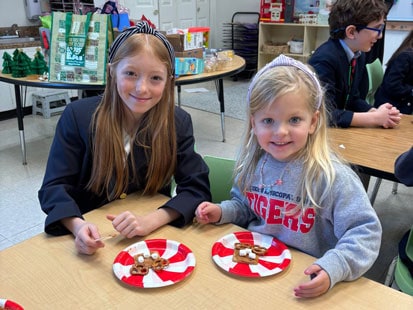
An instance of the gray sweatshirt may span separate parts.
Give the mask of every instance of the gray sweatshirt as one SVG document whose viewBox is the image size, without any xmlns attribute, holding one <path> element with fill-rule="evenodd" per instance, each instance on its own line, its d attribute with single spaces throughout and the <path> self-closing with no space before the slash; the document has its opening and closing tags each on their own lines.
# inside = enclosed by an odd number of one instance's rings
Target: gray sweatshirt
<svg viewBox="0 0 413 310">
<path fill-rule="evenodd" d="M 290 212 L 301 198 L 297 194 L 297 186 L 302 173 L 302 163 L 293 162 L 289 163 L 280 162 L 269 156 L 261 174 L 263 157 L 258 164 L 251 187 L 244 196 L 235 184 L 230 192 L 233 199 L 221 202 L 222 216 L 219 224 L 231 222 L 252 231 L 272 236 L 290 246 L 317 258 L 314 263 L 318 265 L 328 273 L 331 281 L 330 289 L 339 281 L 349 281 L 359 278 L 372 266 L 378 255 L 380 247 L 382 230 L 380 222 L 357 175 L 348 166 L 334 162 L 336 176 L 331 193 L 321 204 L 321 208 L 309 207 L 302 211 Z M 275 185 L 262 188 L 260 184 L 274 184 L 282 175 L 282 184 Z M 319 184 L 319 190 L 324 189 L 325 184 Z"/>
</svg>

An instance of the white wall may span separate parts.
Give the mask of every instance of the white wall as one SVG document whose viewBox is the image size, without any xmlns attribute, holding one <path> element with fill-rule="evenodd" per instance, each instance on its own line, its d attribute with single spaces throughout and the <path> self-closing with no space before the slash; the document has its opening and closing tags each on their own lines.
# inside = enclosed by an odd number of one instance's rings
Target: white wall
<svg viewBox="0 0 413 310">
<path fill-rule="evenodd" d="M 401 44 L 402 42 L 409 33 L 409 31 L 389 30 L 387 29 L 385 33 L 384 51 L 383 60 L 383 61 L 384 68 L 387 62 L 396 50 Z"/>
<path fill-rule="evenodd" d="M 0 27 L 12 27 L 10 26 L 16 23 L 20 26 L 29 26 L 36 25 L 40 24 L 40 21 L 34 21 L 36 22 L 29 21 L 26 17 L 25 9 L 24 4 L 24 0 L 16 0 L 12 1 L 4 0 L 0 0 Z"/>
<path fill-rule="evenodd" d="M 392 30 L 386 29 L 384 48 L 383 64 L 385 65 L 389 59 L 395 51 L 401 44 L 404 39 L 409 33 L 409 31 L 396 30 Z M 394 3 L 387 17 L 387 21 L 406 21 L 413 22 L 413 0 L 402 0 Z"/>
<path fill-rule="evenodd" d="M 211 22 L 210 47 L 217 48 L 222 48 L 221 38 L 223 31 L 223 23 L 227 22 L 231 22 L 232 17 L 234 13 L 239 12 L 260 12 L 260 0 L 210 0 L 211 7 L 211 11 L 210 22 Z"/>
</svg>

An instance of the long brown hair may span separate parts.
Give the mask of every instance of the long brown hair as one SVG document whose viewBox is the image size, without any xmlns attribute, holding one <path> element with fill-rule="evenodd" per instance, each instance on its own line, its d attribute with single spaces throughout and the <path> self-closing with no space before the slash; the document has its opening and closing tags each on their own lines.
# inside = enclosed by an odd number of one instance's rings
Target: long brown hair
<svg viewBox="0 0 413 310">
<path fill-rule="evenodd" d="M 138 181 L 133 148 L 134 144 L 144 148 L 146 157 L 138 160 L 147 161 L 148 165 L 143 192 L 147 194 L 154 194 L 170 182 L 175 170 L 177 153 L 174 111 L 174 78 L 170 54 L 162 41 L 152 35 L 139 33 L 131 35 L 123 44 L 118 47 L 111 64 L 107 68 L 107 84 L 100 104 L 95 113 L 91 124 L 93 131 L 93 159 L 91 177 L 87 187 L 95 193 L 100 194 L 105 193 L 110 200 L 120 196 L 127 188 L 132 173 L 133 180 Z M 121 99 L 117 90 L 116 81 L 116 67 L 122 59 L 138 54 L 144 49 L 148 49 L 148 44 L 154 55 L 167 67 L 168 77 L 161 100 L 142 117 L 139 127 L 131 137 L 131 170 L 125 160 L 127 156 L 124 146 L 124 129 L 126 117 L 130 112 Z"/>
</svg>

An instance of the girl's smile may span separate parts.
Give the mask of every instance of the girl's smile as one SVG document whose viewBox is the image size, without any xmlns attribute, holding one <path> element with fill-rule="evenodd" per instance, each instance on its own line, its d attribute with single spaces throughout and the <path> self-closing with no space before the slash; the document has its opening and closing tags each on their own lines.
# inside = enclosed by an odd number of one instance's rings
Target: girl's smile
<svg viewBox="0 0 413 310">
<path fill-rule="evenodd" d="M 312 134 L 315 130 L 318 118 L 318 112 L 314 113 L 308 110 L 307 98 L 296 92 L 284 94 L 278 98 L 267 108 L 257 111 L 251 118 L 252 127 L 259 143 L 262 148 L 276 159 L 280 161 L 289 161 L 295 157 L 305 146 L 307 142 L 308 135 Z"/>
<path fill-rule="evenodd" d="M 143 50 L 139 55 L 127 58 L 121 60 L 116 70 L 117 80 L 117 88 L 119 95 L 124 103 L 137 118 L 139 118 L 158 103 L 162 97 L 167 80 L 167 69 L 164 63 L 163 63 L 155 57 L 151 51 L 147 50 Z"/>
</svg>

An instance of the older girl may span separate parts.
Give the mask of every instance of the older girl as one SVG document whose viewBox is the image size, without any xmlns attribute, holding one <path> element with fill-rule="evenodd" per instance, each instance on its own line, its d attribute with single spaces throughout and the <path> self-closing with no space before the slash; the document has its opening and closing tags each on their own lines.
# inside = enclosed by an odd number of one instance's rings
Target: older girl
<svg viewBox="0 0 413 310">
<path fill-rule="evenodd" d="M 148 214 L 139 214 L 139 210 L 133 210 L 107 216 L 117 231 L 125 237 L 143 236 L 168 223 L 178 226 L 182 226 L 192 221 L 195 209 L 200 202 L 211 199 L 208 178 L 208 168 L 201 157 L 194 151 L 194 139 L 190 115 L 174 105 L 174 50 L 163 35 L 143 22 L 122 32 L 116 39 L 110 49 L 106 88 L 103 97 L 86 98 L 68 105 L 59 121 L 51 148 L 43 184 L 39 192 L 39 198 L 42 209 L 46 214 L 45 231 L 53 236 L 71 232 L 75 237 L 75 246 L 80 253 L 91 254 L 105 245 L 100 239 L 98 227 L 84 220 L 82 214 L 135 191 L 150 195 L 157 193 L 170 194 L 172 176 L 177 184 L 177 195 L 158 209 Z"/>
</svg>

